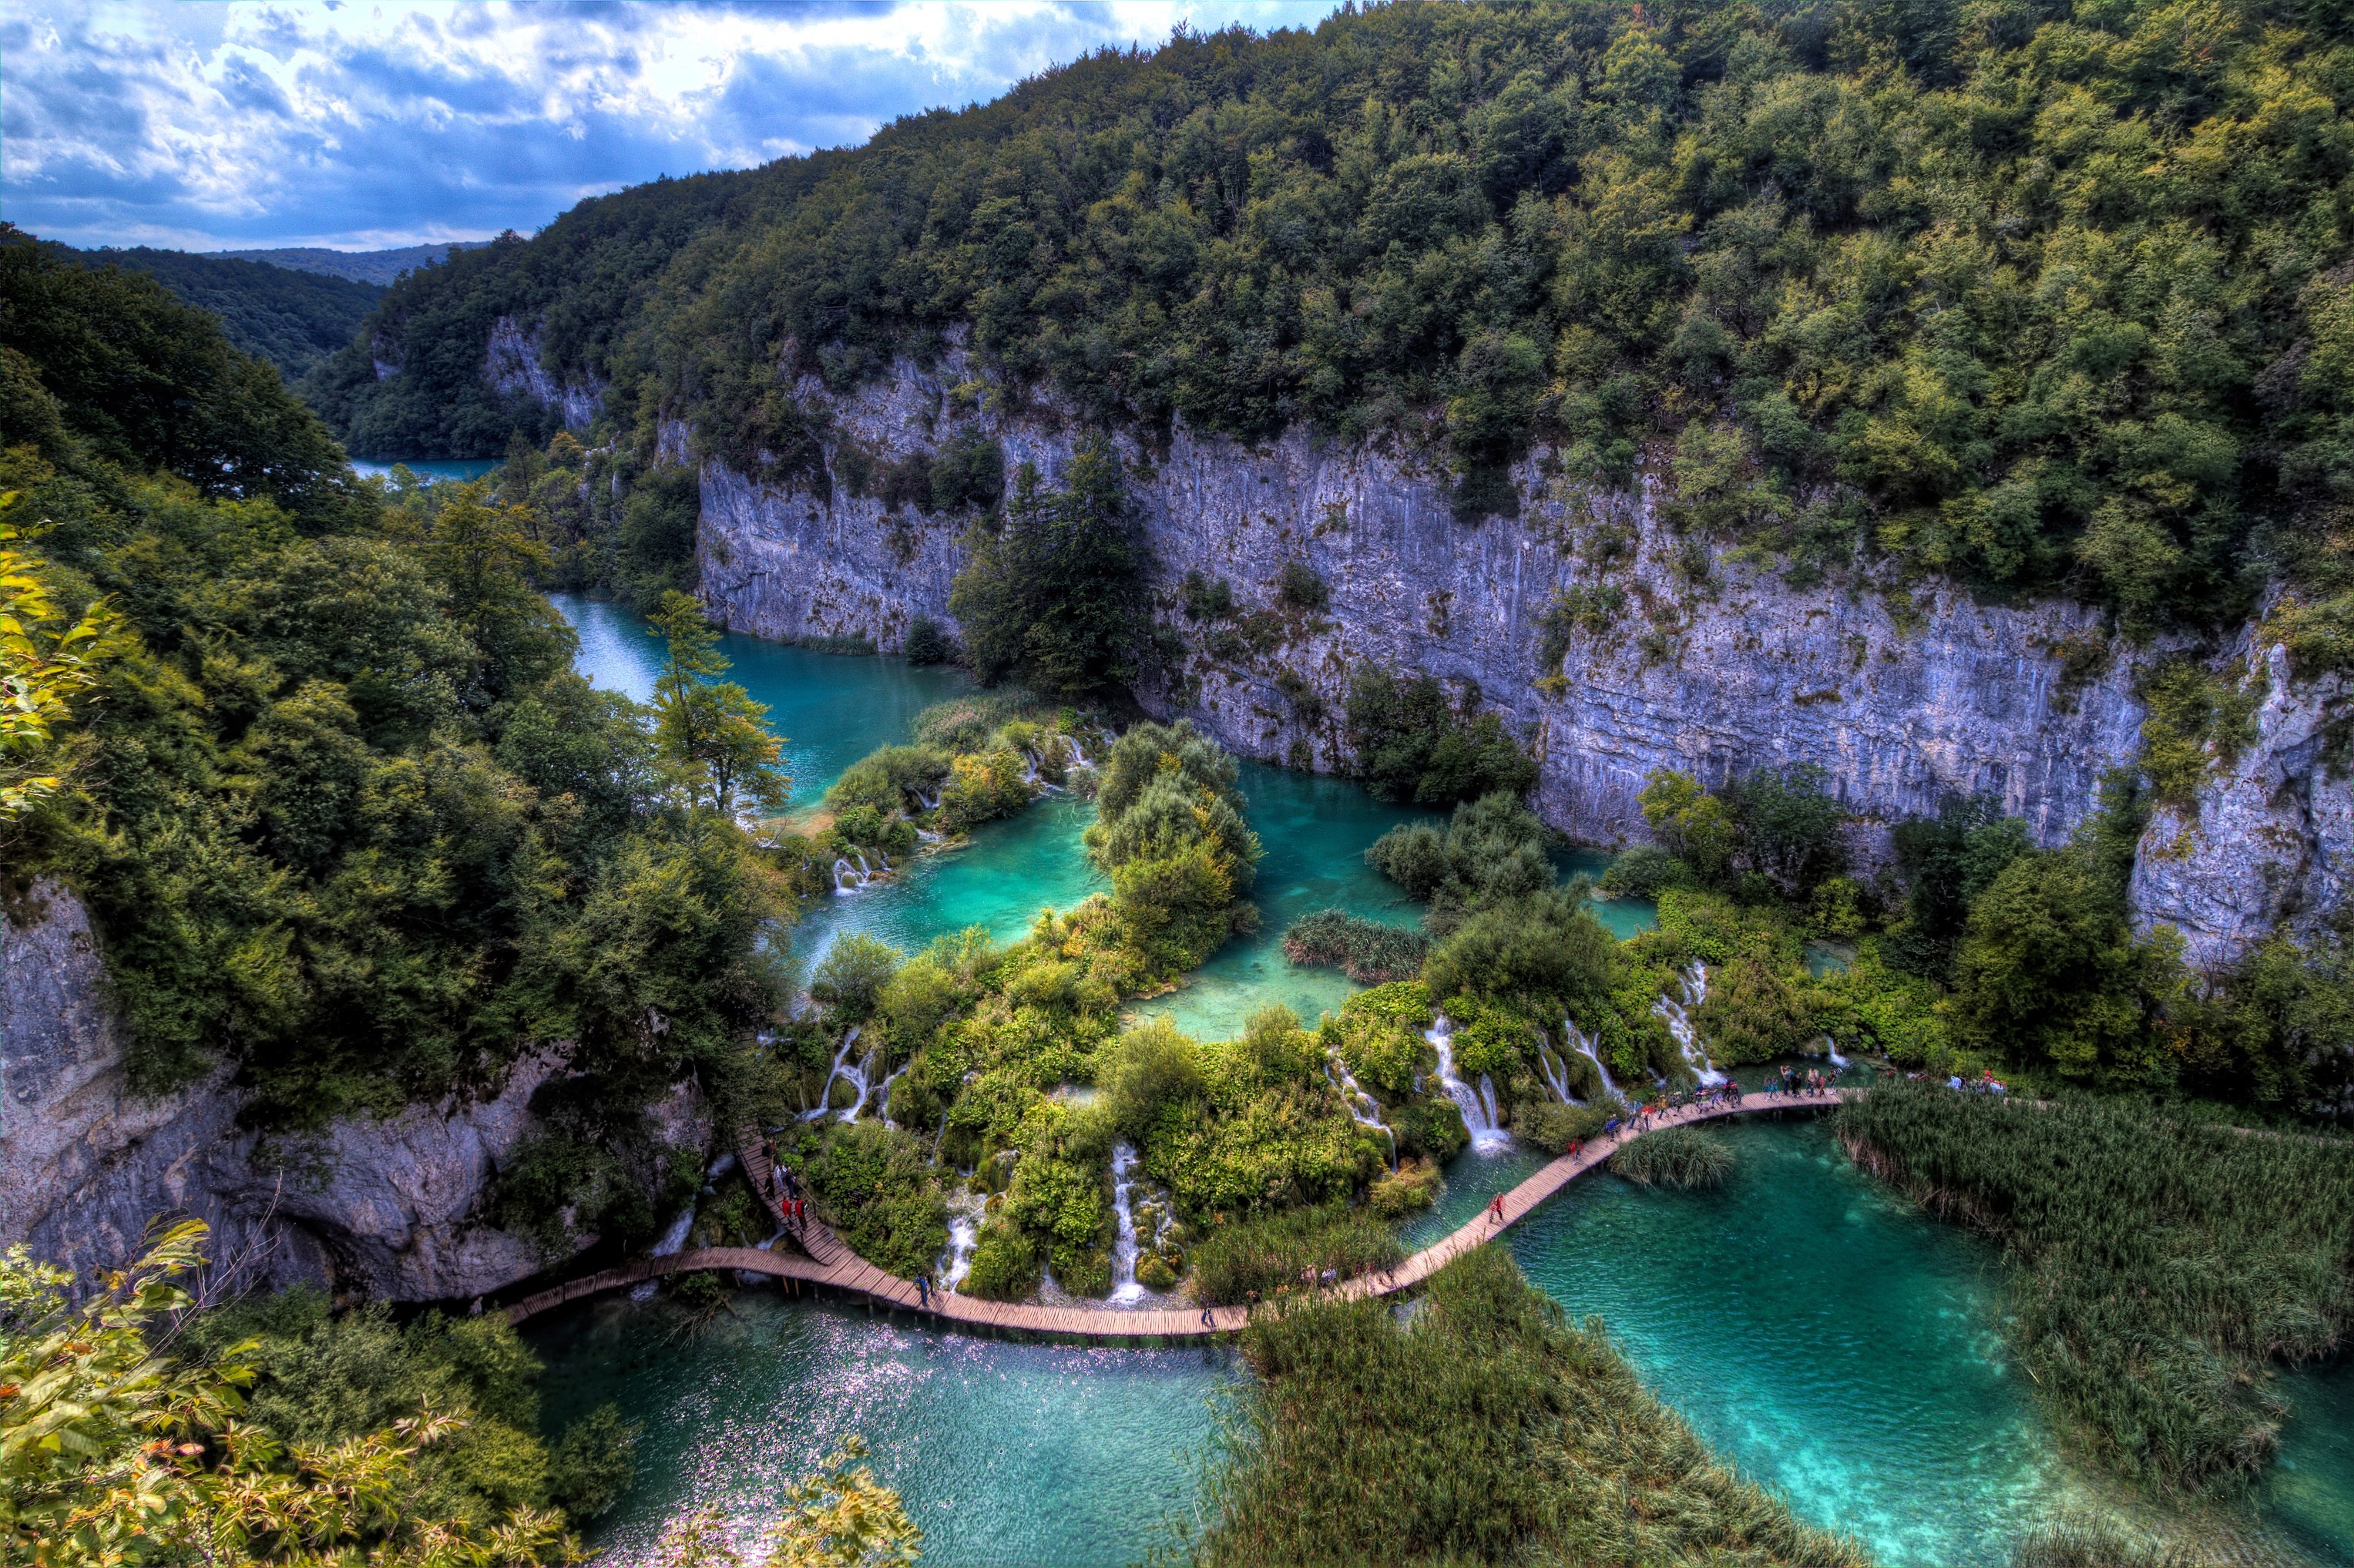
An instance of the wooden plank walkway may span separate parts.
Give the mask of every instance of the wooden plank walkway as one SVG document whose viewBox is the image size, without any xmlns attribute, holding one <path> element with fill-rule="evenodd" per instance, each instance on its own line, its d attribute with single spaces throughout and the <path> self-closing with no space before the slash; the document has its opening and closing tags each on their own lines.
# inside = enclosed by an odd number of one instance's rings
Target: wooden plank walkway
<svg viewBox="0 0 2354 1568">
<path fill-rule="evenodd" d="M 511 1323 L 580 1298 L 676 1272 L 731 1269 L 836 1288 L 970 1329 L 1091 1340 L 1137 1338 L 1190 1340 L 1235 1333 L 1247 1325 L 1250 1307 L 1121 1309 L 1108 1307 L 1049 1307 L 1034 1303 L 1003 1303 L 934 1289 L 925 1308 L 915 1283 L 887 1274 L 856 1255 L 826 1224 L 813 1218 L 788 1221 L 771 1193 L 769 1163 L 757 1139 L 747 1134 L 739 1144 L 738 1156 L 771 1215 L 799 1246 L 798 1253 L 758 1248 L 707 1248 L 641 1258 L 525 1298 L 506 1310 Z M 1501 1234 L 1582 1175 L 1595 1169 L 1641 1132 L 1624 1128 L 1553 1160 L 1503 1195 L 1500 1221 L 1486 1213 L 1390 1270 L 1341 1282 L 1332 1288 L 1342 1298 L 1379 1297 L 1413 1289 L 1457 1257 Z M 1853 1090 L 1811 1095 L 1752 1093 L 1735 1101 L 1670 1110 L 1653 1118 L 1651 1130 L 1726 1117 L 1785 1108 L 1828 1109 Z"/>
</svg>

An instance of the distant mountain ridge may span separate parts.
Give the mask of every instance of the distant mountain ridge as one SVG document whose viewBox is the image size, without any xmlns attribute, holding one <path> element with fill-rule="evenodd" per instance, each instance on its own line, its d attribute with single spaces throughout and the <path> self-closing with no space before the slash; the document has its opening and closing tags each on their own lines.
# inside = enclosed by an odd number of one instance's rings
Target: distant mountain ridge
<svg viewBox="0 0 2354 1568">
<path fill-rule="evenodd" d="M 385 291 L 381 284 L 247 260 L 144 248 L 80 250 L 52 242 L 46 247 L 56 256 L 92 269 L 114 266 L 152 275 L 183 302 L 209 313 L 220 320 L 226 337 L 242 352 L 272 364 L 291 387 L 314 366 L 350 341 Z"/>
<path fill-rule="evenodd" d="M 289 248 L 231 250 L 195 254 L 205 260 L 220 259 L 252 262 L 379 286 L 391 285 L 403 272 L 443 260 L 451 250 L 479 249 L 489 241 L 448 241 L 368 251 L 350 251 L 323 248 Z"/>
</svg>

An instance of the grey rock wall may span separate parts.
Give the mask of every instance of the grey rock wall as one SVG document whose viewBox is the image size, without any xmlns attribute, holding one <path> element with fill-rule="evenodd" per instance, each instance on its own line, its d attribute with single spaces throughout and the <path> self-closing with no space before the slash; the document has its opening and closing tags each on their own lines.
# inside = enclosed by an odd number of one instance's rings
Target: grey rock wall
<svg viewBox="0 0 2354 1568">
<path fill-rule="evenodd" d="M 561 381 L 546 368 L 540 348 L 541 325 L 527 331 L 515 317 L 503 316 L 495 320 L 486 350 L 483 376 L 494 390 L 507 397 L 522 397 L 558 414 L 566 429 L 586 430 L 600 408 L 606 387 L 597 381 Z"/>
<path fill-rule="evenodd" d="M 82 906 L 55 885 L 43 885 L 0 922 L 0 1241 L 27 1241 L 36 1255 L 84 1274 L 134 1257 L 146 1227 L 159 1216 L 192 1215 L 210 1224 L 214 1287 L 309 1282 L 388 1300 L 464 1299 L 537 1273 L 546 1263 L 524 1238 L 484 1224 L 481 1211 L 496 1172 L 533 1129 L 530 1097 L 559 1067 L 552 1052 L 521 1063 L 493 1097 L 473 1103 L 413 1107 L 389 1120 L 341 1120 L 315 1138 L 263 1139 L 239 1124 L 242 1097 L 224 1072 L 175 1094 L 147 1100 L 130 1092 L 119 1027 L 107 1002 L 103 962 Z M 661 1136 L 702 1146 L 710 1140 L 709 1114 L 692 1088 L 683 1088 L 653 1111 Z"/>
<path fill-rule="evenodd" d="M 2228 963 L 2255 937 L 2282 926 L 2306 938 L 2317 933 L 2345 899 L 2354 876 L 2354 785 L 2328 758 L 2331 724 L 2345 712 L 2343 679 L 2332 675 L 2302 686 L 2291 680 L 2285 651 L 2244 635 L 2225 668 L 2264 690 L 2253 742 L 2201 791 L 2194 811 L 2158 810 L 2140 843 L 2133 882 L 2133 901 L 2141 926 L 2170 925 L 2182 934 L 2188 960 L 2210 968 Z"/>
<path fill-rule="evenodd" d="M 1621 493 L 1548 483 L 1541 451 L 1517 472 L 1521 515 L 1458 522 L 1445 473 L 1382 446 L 1338 447 L 1301 432 L 1254 448 L 1180 429 L 1165 452 L 1143 452 L 1125 435 L 1157 576 L 1158 620 L 1187 650 L 1138 694 L 1157 716 L 1188 716 L 1242 754 L 1329 771 L 1345 763 L 1338 717 L 1352 674 L 1366 664 L 1435 675 L 1502 715 L 1540 761 L 1537 810 L 1575 838 L 1612 845 L 1644 836 L 1636 797 L 1653 768 L 1682 768 L 1711 782 L 1755 767 L 1817 763 L 1850 812 L 1866 859 L 1886 842 L 1879 828 L 1961 795 L 1989 794 L 2047 844 L 2062 842 L 2096 804 L 2102 776 L 2138 753 L 2137 672 L 2175 648 L 2137 648 L 2105 634 L 2095 613 L 2073 603 L 1981 605 L 1948 584 L 1890 593 L 1853 580 L 1792 588 L 1773 566 L 1697 546 L 1670 527 L 1652 482 Z M 962 523 L 814 486 L 772 487 L 705 462 L 700 561 L 704 599 L 733 629 L 769 637 L 861 635 L 892 650 L 917 613 L 946 621 Z M 2199 962 L 2221 964 L 2278 917 L 2313 921 L 2342 895 L 2347 793 L 2317 761 L 2338 692 L 2291 693 L 2283 672 L 2263 720 L 2264 740 L 2202 800 L 2200 822 L 2154 830 L 2135 893 L 2144 920 L 2179 923 Z M 928 370 L 903 361 L 893 376 L 837 399 L 811 381 L 797 391 L 829 407 L 837 435 L 887 461 L 930 450 L 960 424 L 978 424 L 1053 476 L 1086 433 L 1080 421 L 1048 405 L 1015 419 L 960 408 L 957 389 L 984 379 L 956 350 Z M 1331 590 L 1324 613 L 1285 617 L 1279 648 L 1218 658 L 1177 610 L 1178 585 L 1190 569 L 1228 580 L 1243 612 L 1274 609 L 1277 578 L 1288 560 L 1305 561 Z M 1607 626 L 1574 633 L 1559 665 L 1544 666 L 1545 615 L 1560 595 L 1606 588 L 1626 602 Z M 664 449 L 686 461 L 687 432 L 673 426 Z"/>
</svg>

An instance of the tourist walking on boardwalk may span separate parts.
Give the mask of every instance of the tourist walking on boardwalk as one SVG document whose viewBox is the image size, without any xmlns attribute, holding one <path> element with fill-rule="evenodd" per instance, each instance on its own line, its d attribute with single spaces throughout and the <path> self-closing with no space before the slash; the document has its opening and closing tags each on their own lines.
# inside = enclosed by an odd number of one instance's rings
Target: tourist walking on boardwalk
<svg viewBox="0 0 2354 1568">
<path fill-rule="evenodd" d="M 929 1311 L 929 1284 L 928 1277 L 919 1274 L 916 1281 L 918 1289 L 920 1308 Z"/>
<path fill-rule="evenodd" d="M 1504 1218 L 1503 1195 L 1500 1193 L 1491 1199 L 1490 1206 L 1491 1223 L 1500 1224 Z"/>
</svg>

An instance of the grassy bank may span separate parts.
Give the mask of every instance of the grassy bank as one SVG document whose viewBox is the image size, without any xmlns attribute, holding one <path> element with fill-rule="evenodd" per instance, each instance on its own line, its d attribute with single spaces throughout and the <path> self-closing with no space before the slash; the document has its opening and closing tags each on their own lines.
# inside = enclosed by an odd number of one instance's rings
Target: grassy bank
<svg viewBox="0 0 2354 1568">
<path fill-rule="evenodd" d="M 1835 1127 L 1857 1160 L 1946 1217 L 1971 1224 L 2001 1243 L 2012 1273 L 2014 1344 L 2037 1388 L 2103 1464 L 2165 1488 L 2226 1491 L 2260 1473 L 2273 1459 L 2283 1406 L 2272 1388 L 2273 1368 L 2333 1354 L 2354 1321 L 2354 1146 L 2338 1138 L 2270 1135 L 2187 1124 L 2130 1101 L 2072 1100 L 2040 1107 L 1956 1094 L 1926 1082 L 1888 1085 L 1841 1109 Z"/>
<path fill-rule="evenodd" d="M 1245 1349 L 1265 1382 L 1246 1428 L 1210 1478 L 1194 1556 L 1203 1564 L 1429 1563 L 1445 1562 L 1681 1563 L 1850 1565 L 1867 1561 L 1857 1545 L 1797 1521 L 1780 1501 L 1719 1462 L 1683 1423 L 1644 1388 L 1596 1324 L 1576 1327 L 1526 1281 L 1502 1248 L 1479 1248 L 1434 1277 L 1426 1303 L 1404 1324 L 1385 1303 L 1314 1303 L 1251 1328 Z"/>
</svg>

